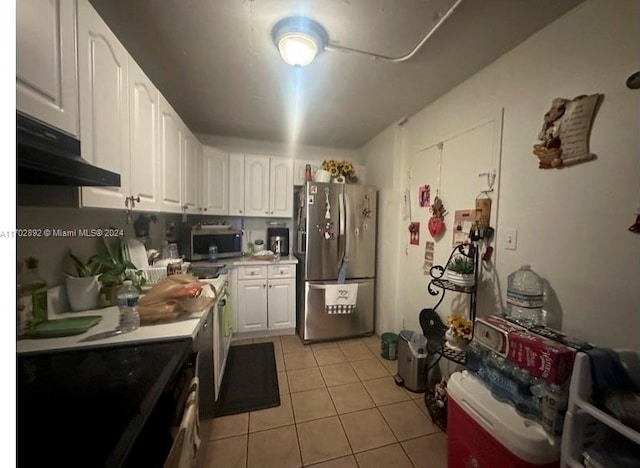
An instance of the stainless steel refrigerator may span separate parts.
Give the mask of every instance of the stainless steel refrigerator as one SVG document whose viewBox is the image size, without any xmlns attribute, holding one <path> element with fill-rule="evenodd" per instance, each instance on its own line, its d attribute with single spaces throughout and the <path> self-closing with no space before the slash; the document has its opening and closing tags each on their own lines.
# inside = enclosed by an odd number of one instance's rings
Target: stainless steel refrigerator
<svg viewBox="0 0 640 468">
<path fill-rule="evenodd" d="M 297 332 L 305 343 L 326 340 L 371 335 L 374 331 L 377 201 L 377 192 L 375 186 L 348 184 L 336 184 L 308 182 L 303 186 L 294 188 L 294 254 L 298 258 L 297 285 Z M 346 291 L 352 302 L 344 306 L 337 299 Z"/>
</svg>

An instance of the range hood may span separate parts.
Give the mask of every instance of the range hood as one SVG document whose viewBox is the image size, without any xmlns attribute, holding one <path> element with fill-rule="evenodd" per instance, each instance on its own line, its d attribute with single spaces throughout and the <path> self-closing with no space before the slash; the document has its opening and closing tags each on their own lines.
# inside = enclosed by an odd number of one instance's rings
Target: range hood
<svg viewBox="0 0 640 468">
<path fill-rule="evenodd" d="M 76 186 L 120 186 L 120 175 L 116 173 L 91 165 L 80 156 L 80 141 L 71 136 L 21 113 L 17 111 L 17 156 L 17 184 L 26 184 Z"/>
</svg>

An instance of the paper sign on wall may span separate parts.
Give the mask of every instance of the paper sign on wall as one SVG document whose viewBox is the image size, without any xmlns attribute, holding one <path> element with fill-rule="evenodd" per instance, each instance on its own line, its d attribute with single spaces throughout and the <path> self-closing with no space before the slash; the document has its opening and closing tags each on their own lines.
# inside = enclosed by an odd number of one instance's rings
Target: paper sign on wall
<svg viewBox="0 0 640 468">
<path fill-rule="evenodd" d="M 425 251 L 423 267 L 423 274 L 428 275 L 430 270 L 433 265 L 434 257 L 434 241 L 427 241 L 425 244 Z"/>
<path fill-rule="evenodd" d="M 465 243 L 469 237 L 473 225 L 475 221 L 476 209 L 471 210 L 456 210 L 455 212 L 453 234 L 453 239 L 452 246 L 456 246 Z"/>
</svg>

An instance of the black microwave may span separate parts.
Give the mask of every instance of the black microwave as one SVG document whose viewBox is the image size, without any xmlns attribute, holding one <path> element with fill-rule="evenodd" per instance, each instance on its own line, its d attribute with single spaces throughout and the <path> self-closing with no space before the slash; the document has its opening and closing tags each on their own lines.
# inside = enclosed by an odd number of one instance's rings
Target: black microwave
<svg viewBox="0 0 640 468">
<path fill-rule="evenodd" d="M 221 229 L 217 228 L 186 228 L 180 232 L 179 241 L 179 250 L 188 260 L 197 261 L 208 260 L 209 256 L 209 248 L 214 244 L 217 248 L 217 256 L 220 258 L 229 258 L 242 256 L 242 231 L 226 229 Z"/>
</svg>

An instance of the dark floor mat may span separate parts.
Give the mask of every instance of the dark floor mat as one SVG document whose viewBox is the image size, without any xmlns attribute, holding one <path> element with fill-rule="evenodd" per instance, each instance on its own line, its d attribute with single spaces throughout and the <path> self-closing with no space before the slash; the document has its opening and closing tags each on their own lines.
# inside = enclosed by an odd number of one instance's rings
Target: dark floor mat
<svg viewBox="0 0 640 468">
<path fill-rule="evenodd" d="M 273 342 L 235 346 L 231 346 L 228 355 L 218 400 L 215 405 L 214 415 L 217 417 L 280 406 L 280 399 Z"/>
</svg>

